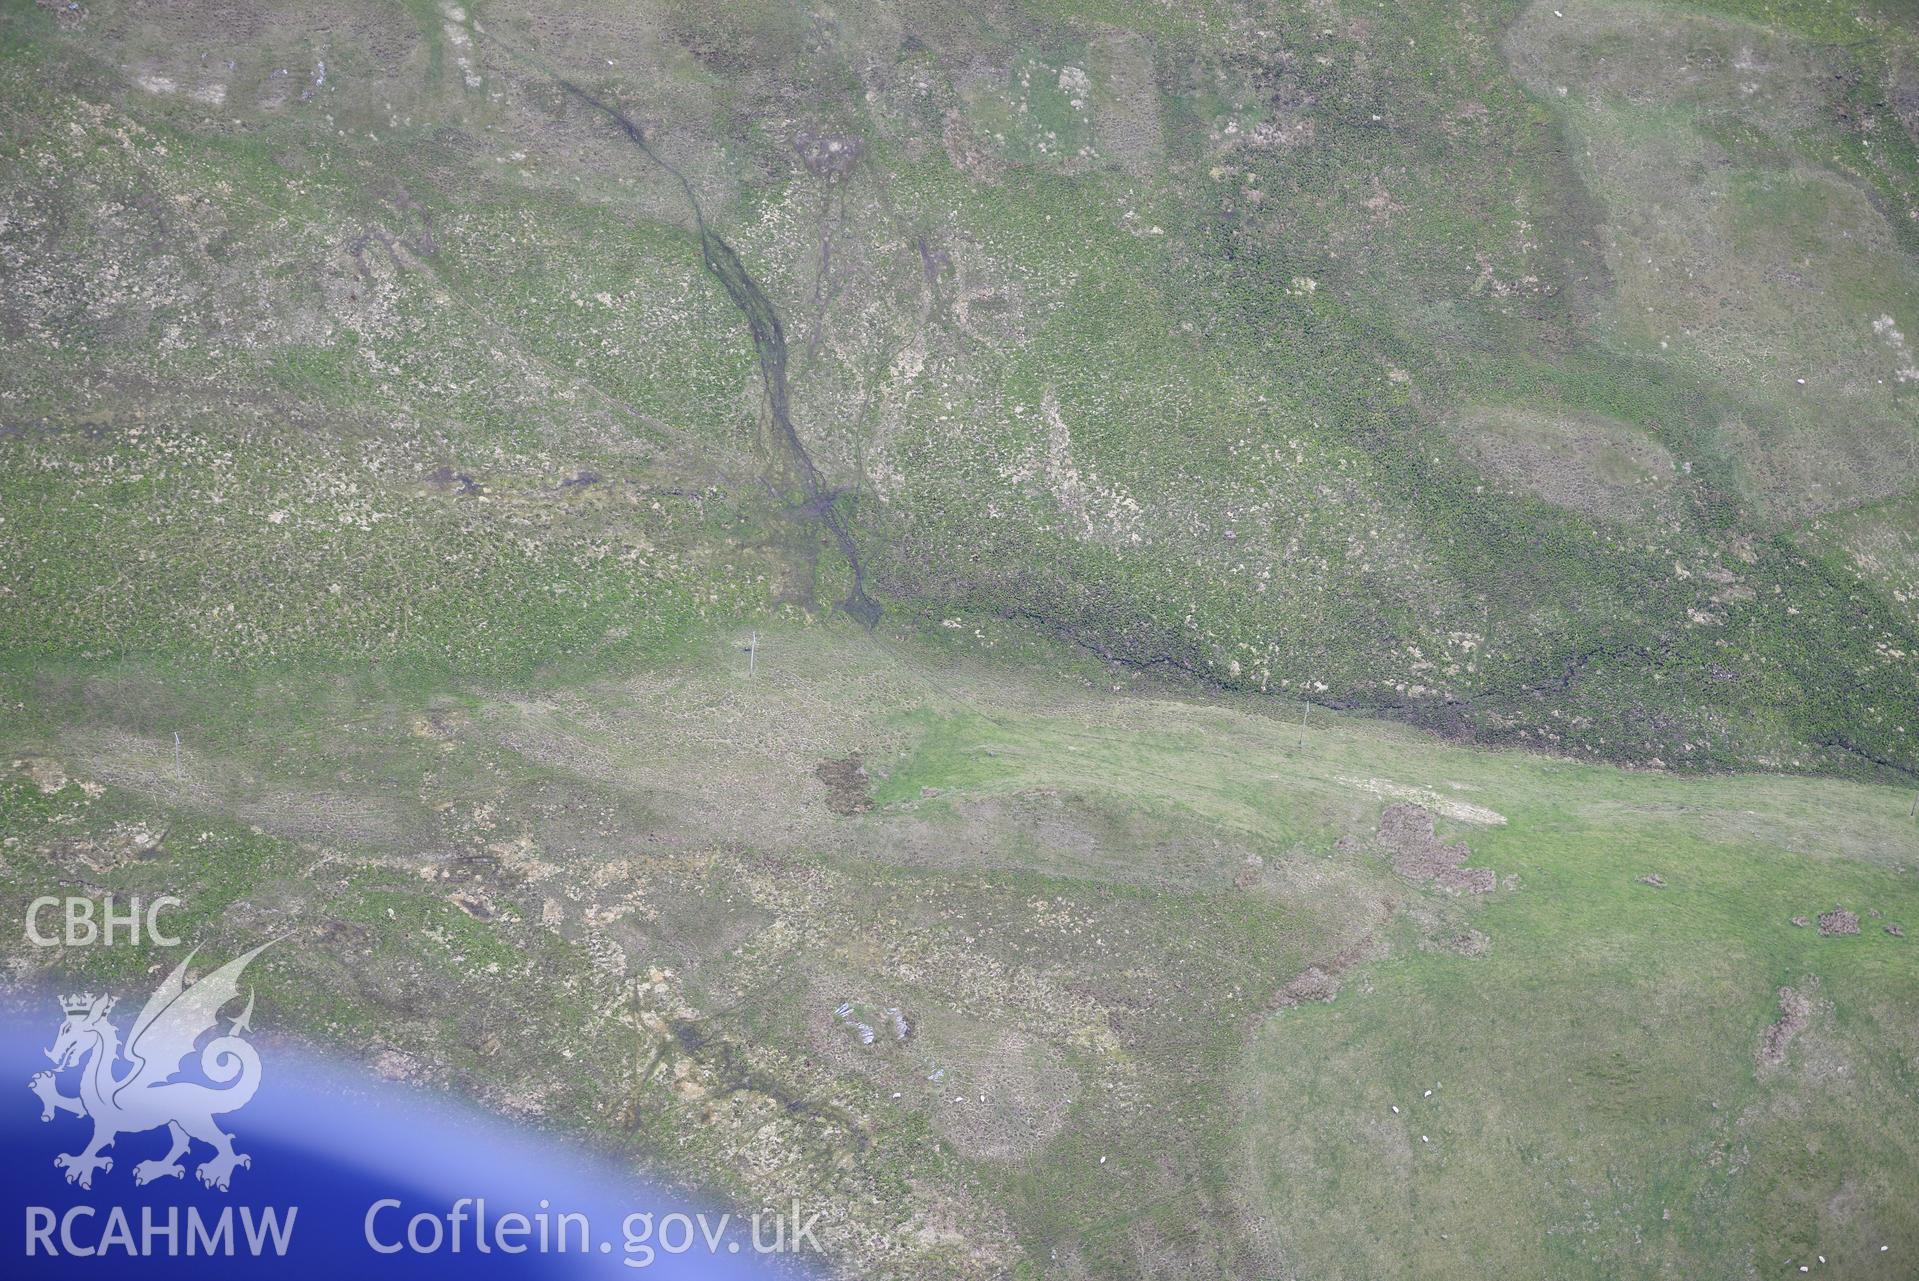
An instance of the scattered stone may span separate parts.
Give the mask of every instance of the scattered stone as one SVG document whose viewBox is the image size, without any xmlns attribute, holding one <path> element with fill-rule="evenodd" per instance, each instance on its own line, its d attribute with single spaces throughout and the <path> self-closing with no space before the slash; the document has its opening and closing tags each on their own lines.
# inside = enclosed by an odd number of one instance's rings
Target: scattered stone
<svg viewBox="0 0 1919 1281">
<path fill-rule="evenodd" d="M 414 1083 L 430 1082 L 433 1078 L 432 1068 L 427 1062 L 405 1051 L 390 1047 L 381 1049 L 373 1058 L 370 1065 L 373 1071 L 384 1080 L 397 1082 Z"/>
<path fill-rule="evenodd" d="M 851 174 L 864 152 L 864 142 L 858 135 L 820 133 L 804 130 L 795 137 L 794 150 L 810 173 L 831 183 L 843 181 Z"/>
<path fill-rule="evenodd" d="M 498 913 L 489 899 L 482 895 L 461 891 L 457 891 L 448 896 L 450 902 L 465 914 L 474 919 L 483 921 L 492 920 Z"/>
<path fill-rule="evenodd" d="M 1836 906 L 1832 911 L 1820 915 L 1818 919 L 1819 932 L 1822 936 L 1855 935 L 1860 934 L 1860 922 L 1857 914 Z"/>
<path fill-rule="evenodd" d="M 949 160 L 956 169 L 973 181 L 996 186 L 1004 167 L 974 134 L 959 111 L 950 109 L 943 118 L 942 142 Z"/>
<path fill-rule="evenodd" d="M 870 811 L 874 807 L 868 787 L 868 776 L 860 754 L 855 752 L 842 759 L 823 761 L 816 767 L 815 774 L 828 788 L 827 806 L 830 811 L 840 816 L 852 816 Z"/>
<path fill-rule="evenodd" d="M 1443 937 L 1425 937 L 1420 942 L 1421 950 L 1443 952 L 1456 955 L 1474 957 L 1485 955 L 1490 950 L 1491 938 L 1477 929 L 1469 929 L 1462 932 Z"/>
<path fill-rule="evenodd" d="M 167 857 L 164 842 L 166 831 L 155 833 L 143 824 L 116 824 L 111 831 L 96 838 L 77 836 L 59 836 L 46 843 L 39 851 L 47 861 L 72 873 L 83 867 L 94 873 L 107 873 L 137 861 L 149 861 Z"/>
<path fill-rule="evenodd" d="M 1331 1003 L 1340 989 L 1340 979 L 1315 965 L 1309 967 L 1279 990 L 1272 1003 L 1274 1009 L 1290 1009 L 1307 1002 Z"/>
<path fill-rule="evenodd" d="M 1664 888 L 1666 883 L 1661 875 L 1655 873 L 1642 876 L 1638 878 L 1639 883 L 1645 884 L 1657 888 Z"/>
<path fill-rule="evenodd" d="M 479 496 L 485 493 L 485 488 L 470 475 L 447 465 L 442 465 L 427 474 L 423 481 L 428 489 L 436 493 L 464 497 Z"/>
<path fill-rule="evenodd" d="M 1790 924 L 1795 927 L 1804 928 L 1810 926 L 1811 922 L 1808 918 L 1802 915 L 1798 915 L 1791 918 Z"/>
<path fill-rule="evenodd" d="M 13 761 L 14 769 L 23 770 L 42 794 L 55 794 L 67 785 L 68 777 L 58 763 L 42 758 L 27 758 Z"/>
<path fill-rule="evenodd" d="M 1463 842 L 1442 843 L 1436 837 L 1433 812 L 1417 805 L 1399 803 L 1388 807 L 1382 815 L 1377 836 L 1378 843 L 1394 854 L 1394 869 L 1400 875 L 1414 881 L 1430 881 L 1451 892 L 1488 893 L 1498 885 L 1496 873 L 1491 869 L 1461 866 L 1470 855 L 1469 847 Z"/>
<path fill-rule="evenodd" d="M 63 29 L 72 29 L 81 25 L 87 16 L 86 11 L 77 0 L 36 0 L 37 6 L 54 14 L 56 20 Z"/>
<path fill-rule="evenodd" d="M 1806 981 L 1801 990 L 1787 986 L 1778 990 L 1780 1017 L 1764 1031 L 1755 1058 L 1756 1065 L 1761 1068 L 1776 1068 L 1784 1063 L 1790 1043 L 1808 1025 L 1812 1011 L 1812 993 L 1817 989 L 1817 979 Z"/>
<path fill-rule="evenodd" d="M 1889 935 L 1896 938 L 1904 938 L 1904 931 L 1902 927 L 1895 923 L 1890 923 L 1884 926 L 1885 932 Z"/>
</svg>

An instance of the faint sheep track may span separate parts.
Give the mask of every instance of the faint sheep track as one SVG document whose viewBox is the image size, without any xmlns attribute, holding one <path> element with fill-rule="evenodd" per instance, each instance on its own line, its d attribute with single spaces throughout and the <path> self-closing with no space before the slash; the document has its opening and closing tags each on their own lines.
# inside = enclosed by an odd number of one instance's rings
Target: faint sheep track
<svg viewBox="0 0 1919 1281">
<path fill-rule="evenodd" d="M 734 249 L 708 226 L 695 192 L 685 176 L 651 147 L 642 128 L 617 107 L 539 63 L 533 58 L 496 39 L 498 45 L 515 58 L 537 69 L 567 94 L 612 121 L 647 158 L 673 178 L 684 193 L 698 233 L 705 267 L 721 284 L 746 321 L 757 354 L 762 381 L 777 436 L 799 480 L 805 498 L 795 511 L 801 516 L 816 519 L 831 536 L 849 566 L 852 580 L 848 596 L 837 606 L 870 630 L 879 622 L 883 609 L 864 589 L 864 571 L 848 521 L 837 505 L 841 493 L 827 488 L 791 420 L 787 374 L 787 348 L 784 328 L 770 299 L 745 268 Z"/>
<path fill-rule="evenodd" d="M 1563 658 L 1558 675 L 1535 681 L 1424 700 L 1409 699 L 1372 701 L 1307 696 L 1293 690 L 1292 697 L 1329 710 L 1375 716 L 1413 718 L 1439 708 L 1511 704 L 1525 698 L 1565 692 L 1578 682 L 1587 670 L 1603 659 L 1640 663 L 1654 669 L 1666 667 L 1674 658 L 1674 647 L 1668 638 L 1650 647 L 1617 641 L 1595 645 Z M 1103 660 L 1134 670 L 1144 671 L 1167 666 L 1206 687 L 1221 689 L 1236 688 L 1190 660 L 1168 652 L 1143 656 L 1127 655 L 1074 627 L 1035 610 L 1005 606 L 996 611 L 1003 618 L 1046 629 Z M 1919 769 L 1861 748 L 1840 734 L 1811 735 L 1806 741 L 1812 746 L 1838 751 L 1908 779 L 1919 779 Z"/>
<path fill-rule="evenodd" d="M 1470 706 L 1480 702 L 1512 700 L 1548 692 L 1561 692 L 1573 686 L 1585 669 L 1603 657 L 1628 657 L 1661 667 L 1671 655 L 1670 641 L 1653 648 L 1623 643 L 1598 644 L 1564 659 L 1560 675 L 1535 682 L 1425 700 L 1411 699 L 1371 701 L 1311 696 L 1291 690 L 1291 697 L 1329 710 L 1381 716 L 1411 714 L 1441 706 Z M 1236 688 L 1194 662 L 1171 652 L 1142 656 L 1128 655 L 1070 625 L 1031 609 L 1009 605 L 995 611 L 1003 618 L 1047 629 L 1105 661 L 1139 671 L 1166 666 L 1205 686 L 1224 689 Z"/>
</svg>

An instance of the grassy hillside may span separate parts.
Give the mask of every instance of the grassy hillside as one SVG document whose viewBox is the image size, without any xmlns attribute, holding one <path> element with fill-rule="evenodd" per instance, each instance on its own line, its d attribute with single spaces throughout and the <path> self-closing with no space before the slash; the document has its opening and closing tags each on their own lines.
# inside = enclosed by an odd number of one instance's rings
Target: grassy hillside
<svg viewBox="0 0 1919 1281">
<path fill-rule="evenodd" d="M 1908 1276 L 1919 1244 L 1916 1078 L 1919 658 L 1919 23 L 1893 0 L 1243 4 L 1086 2 L 845 4 L 0 2 L 0 886 L 14 905 L 57 888 L 181 895 L 189 932 L 215 949 L 281 931 L 259 1021 L 616 1151 L 740 1203 L 828 1202 L 834 1265 L 858 1276 L 1771 1276 L 1826 1255 L 1849 1276 Z M 146 953 L 56 957 L 9 941 L 10 987 L 143 976 Z M 834 1008 L 885 1028 L 900 1009 L 912 1034 L 864 1048 Z"/>
<path fill-rule="evenodd" d="M 1914 457 L 1915 31 L 1892 6 L 1356 6 L 1235 14 L 1207 9 L 733 7 L 723 19 L 628 5 L 548 11 L 349 2 L 320 24 L 298 9 L 15 4 L 5 11 L 7 333 L 8 650 L 69 659 L 168 654 L 250 664 L 379 661 L 482 674 L 642 658 L 700 619 L 828 608 L 848 596 L 850 548 L 882 607 L 929 624 L 956 610 L 1027 620 L 1122 661 L 1411 719 L 1458 735 L 1645 762 L 1866 772 L 1910 769 L 1915 643 L 1905 578 L 1833 522 L 1909 530 Z M 780 389 L 761 383 L 750 326 L 700 248 L 695 208 L 781 327 Z"/>
<path fill-rule="evenodd" d="M 582 1130 L 630 1157 L 755 1206 L 797 1195 L 835 1208 L 827 1245 L 850 1275 L 1350 1275 L 1748 1276 L 1824 1253 L 1852 1276 L 1905 1276 L 1919 1241 L 1914 1107 L 1919 841 L 1904 790 L 1834 781 L 1681 777 L 1435 743 L 1418 732 L 1258 701 L 1113 692 L 1098 665 L 1009 678 L 1007 657 L 1041 658 L 1032 635 L 983 626 L 938 649 L 874 639 L 845 624 L 762 631 L 752 677 L 730 634 L 648 674 L 543 692 L 419 696 L 378 684 L 184 683 L 134 668 L 36 693 L 15 683 L 0 728 L 23 752 L 4 786 L 4 875 L 11 902 L 67 886 L 184 898 L 181 926 L 216 953 L 265 932 L 298 940 L 267 959 L 259 1024 L 319 1037 L 398 1075 L 460 1089 L 535 1123 Z M 52 955 L 9 944 L 18 980 L 132 982 L 152 960 L 130 950 Z M 1485 893 L 1436 882 L 1420 841 L 1464 842 Z M 912 1035 L 863 1048 L 835 1009 L 881 1025 L 898 1008 Z M 1858 934 L 1825 934 L 1818 918 L 1839 908 L 1857 915 Z"/>
</svg>

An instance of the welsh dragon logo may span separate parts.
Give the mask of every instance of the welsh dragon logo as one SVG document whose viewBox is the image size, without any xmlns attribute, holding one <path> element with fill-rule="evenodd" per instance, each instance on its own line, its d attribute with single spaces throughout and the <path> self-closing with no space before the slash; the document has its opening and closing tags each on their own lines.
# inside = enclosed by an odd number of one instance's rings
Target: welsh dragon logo
<svg viewBox="0 0 1919 1281">
<path fill-rule="evenodd" d="M 111 997 L 80 994 L 61 998 L 65 1018 L 53 1047 L 46 1052 L 55 1068 L 34 1074 L 28 1085 L 43 1103 L 42 1121 L 50 1121 L 58 1111 L 92 1118 L 93 1136 L 81 1152 L 54 1157 L 69 1182 L 90 1189 L 95 1171 L 112 1171 L 112 1159 L 101 1154 L 120 1136 L 166 1126 L 172 1146 L 162 1159 L 141 1161 L 132 1169 L 135 1184 L 185 1175 L 181 1160 L 195 1139 L 214 1148 L 214 1154 L 195 1171 L 203 1184 L 227 1191 L 235 1167 L 250 1166 L 250 1156 L 234 1151 L 232 1137 L 215 1124 L 214 1115 L 235 1112 L 253 1098 L 262 1076 L 258 1053 L 244 1038 L 253 1009 L 252 993 L 225 1035 L 216 1036 L 199 1049 L 198 1067 L 209 1084 L 177 1079 L 205 1034 L 218 1031 L 219 1012 L 238 996 L 241 972 L 270 942 L 240 956 L 188 986 L 184 975 L 198 948 L 177 965 L 147 1001 L 122 1046 L 119 1030 L 107 1018 L 115 1003 Z M 71 1098 L 58 1092 L 57 1074 L 82 1064 L 79 1093 Z"/>
</svg>

